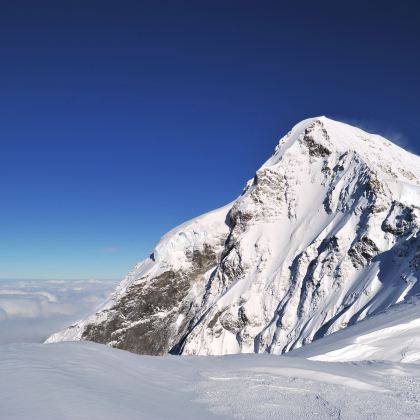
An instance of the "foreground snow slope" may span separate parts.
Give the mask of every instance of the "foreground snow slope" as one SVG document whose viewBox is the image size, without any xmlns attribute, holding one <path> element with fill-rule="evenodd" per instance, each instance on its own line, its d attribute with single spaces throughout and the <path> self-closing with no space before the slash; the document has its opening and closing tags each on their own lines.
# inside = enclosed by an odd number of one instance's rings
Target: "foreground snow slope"
<svg viewBox="0 0 420 420">
<path fill-rule="evenodd" d="M 274 153 L 247 184 L 240 197 L 225 207 L 197 218 L 178 227 L 163 237 L 150 257 L 136 266 L 97 313 L 50 338 L 49 342 L 68 340 L 91 340 L 139 353 L 154 354 L 172 353 L 213 355 L 232 353 L 268 352 L 277 354 L 288 351 L 334 332 L 407 299 L 419 292 L 420 242 L 418 235 L 420 224 L 420 159 L 381 137 L 323 117 L 302 121 L 282 138 Z"/>
<path fill-rule="evenodd" d="M 48 420 L 181 419 L 202 419 L 225 418 L 252 419 L 418 419 L 420 415 L 420 366 L 387 362 L 377 363 L 326 363 L 282 356 L 264 355 L 238 355 L 218 357 L 170 356 L 155 357 L 141 356 L 93 343 L 59 343 L 48 345 L 21 344 L 0 347 L 0 418 L 17 420 L 38 419 Z"/>
<path fill-rule="evenodd" d="M 321 339 L 290 353 L 291 356 L 305 357 L 312 360 L 342 362 L 365 360 L 384 360 L 408 363 L 420 363 L 420 299 L 413 299 L 412 301 L 396 305 L 381 313 L 360 322 L 343 330 Z"/>
</svg>

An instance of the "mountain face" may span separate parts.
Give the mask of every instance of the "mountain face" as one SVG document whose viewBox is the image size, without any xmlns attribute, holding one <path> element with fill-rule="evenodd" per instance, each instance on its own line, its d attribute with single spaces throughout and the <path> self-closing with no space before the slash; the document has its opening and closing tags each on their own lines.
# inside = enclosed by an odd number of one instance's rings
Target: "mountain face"
<svg viewBox="0 0 420 420">
<path fill-rule="evenodd" d="M 420 159 L 381 137 L 323 117 L 302 121 L 281 139 L 273 154 L 246 185 L 240 197 L 228 205 L 183 224 L 165 235 L 148 258 L 135 266 L 97 313 L 50 337 L 48 342 L 68 340 L 90 340 L 142 354 L 161 354 L 165 353 L 213 355 L 256 352 L 283 353 L 344 328 L 419 293 L 420 249 Z"/>
</svg>

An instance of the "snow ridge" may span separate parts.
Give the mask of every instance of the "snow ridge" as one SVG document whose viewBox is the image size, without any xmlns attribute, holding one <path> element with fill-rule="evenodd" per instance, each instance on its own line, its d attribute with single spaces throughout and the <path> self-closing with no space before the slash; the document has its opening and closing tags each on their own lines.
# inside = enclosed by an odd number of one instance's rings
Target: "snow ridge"
<svg viewBox="0 0 420 420">
<path fill-rule="evenodd" d="M 303 120 L 281 139 L 274 153 L 247 184 L 240 197 L 228 205 L 183 224 L 164 236 L 150 257 L 136 266 L 95 314 L 50 337 L 48 342 L 71 340 L 91 340 L 139 353 L 154 354 L 166 353 L 215 355 L 233 353 L 283 353 L 344 328 L 419 293 L 420 247 L 418 235 L 420 224 L 420 159 L 381 137 L 324 117 Z"/>
</svg>

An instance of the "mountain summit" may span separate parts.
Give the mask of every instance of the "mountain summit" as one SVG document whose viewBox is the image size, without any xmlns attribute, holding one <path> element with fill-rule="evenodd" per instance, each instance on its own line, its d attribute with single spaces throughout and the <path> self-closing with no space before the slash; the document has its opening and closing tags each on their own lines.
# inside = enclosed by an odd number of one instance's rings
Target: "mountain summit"
<svg viewBox="0 0 420 420">
<path fill-rule="evenodd" d="M 420 292 L 420 241 L 417 235 L 420 225 L 420 158 L 404 150 L 382 137 L 324 117 L 303 120 L 281 139 L 273 154 L 246 185 L 241 195 L 229 205 L 187 222 L 167 233 L 160 241 L 149 258 L 137 264 L 95 314 L 50 337 L 47 341 L 90 340 L 142 354 L 161 354 L 165 353 L 213 355 L 256 352 L 283 353 L 322 337 L 379 312 Z"/>
</svg>

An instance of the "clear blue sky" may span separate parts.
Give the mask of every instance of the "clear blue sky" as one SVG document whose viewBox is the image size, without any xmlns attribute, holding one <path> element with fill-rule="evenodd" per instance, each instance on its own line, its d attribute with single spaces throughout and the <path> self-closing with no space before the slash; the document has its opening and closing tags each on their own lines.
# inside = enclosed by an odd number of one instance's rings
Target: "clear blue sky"
<svg viewBox="0 0 420 420">
<path fill-rule="evenodd" d="M 67 1 L 0 1 L 0 193 L 0 278 L 119 278 L 135 263 L 149 253 L 161 235 L 178 223 L 231 201 L 272 151 L 278 139 L 299 120 L 319 114 L 351 122 L 391 137 L 418 154 L 420 150 L 420 6 L 418 1 L 311 2 L 297 1 Z"/>
</svg>

